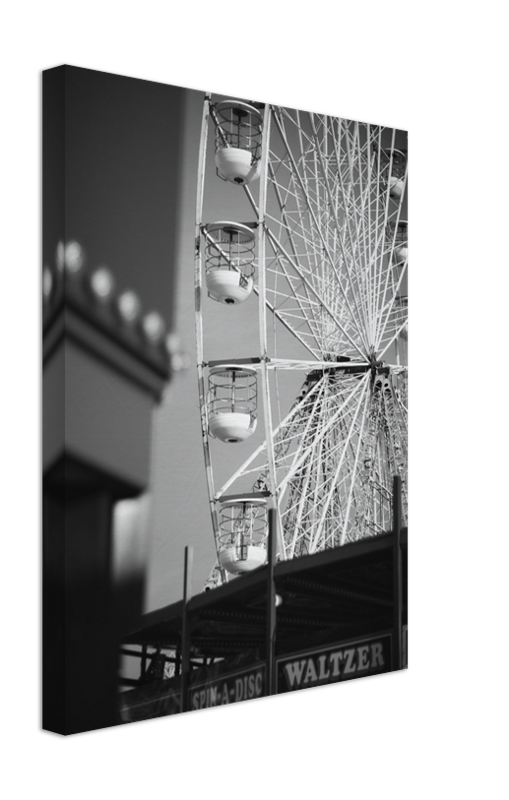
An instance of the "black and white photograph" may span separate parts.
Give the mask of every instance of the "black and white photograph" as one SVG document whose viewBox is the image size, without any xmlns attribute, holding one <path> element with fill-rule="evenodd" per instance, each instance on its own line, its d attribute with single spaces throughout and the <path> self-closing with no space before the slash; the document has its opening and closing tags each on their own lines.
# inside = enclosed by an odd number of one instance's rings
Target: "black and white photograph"
<svg viewBox="0 0 509 800">
<path fill-rule="evenodd" d="M 408 418 L 408 148 L 406 131 L 293 109 L 64 66 L 43 75 L 44 307 L 44 727 L 63 734 L 214 707 L 401 669 L 407 666 Z"/>
</svg>

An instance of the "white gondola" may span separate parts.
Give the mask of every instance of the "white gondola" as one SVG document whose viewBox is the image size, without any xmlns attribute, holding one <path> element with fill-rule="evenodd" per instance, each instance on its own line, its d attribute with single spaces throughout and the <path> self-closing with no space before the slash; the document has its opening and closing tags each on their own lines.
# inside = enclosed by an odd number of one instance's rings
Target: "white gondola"
<svg viewBox="0 0 509 800">
<path fill-rule="evenodd" d="M 391 175 L 389 180 L 390 192 L 391 197 L 398 200 L 402 197 L 404 189 L 405 183 L 403 178 L 399 178 Z"/>
<path fill-rule="evenodd" d="M 246 496 L 224 502 L 221 506 L 219 514 L 219 553 L 218 558 L 220 566 L 231 574 L 235 574 L 249 572 L 261 566 L 266 562 L 267 552 L 266 546 L 268 526 L 267 521 L 267 507 L 265 499 Z"/>
<path fill-rule="evenodd" d="M 395 251 L 396 258 L 398 259 L 398 262 L 407 261 L 408 259 L 408 244 L 401 244 L 403 245 L 397 247 Z"/>
<path fill-rule="evenodd" d="M 257 421 L 256 413 L 257 403 L 257 381 L 256 370 L 250 367 L 227 364 L 211 368 L 209 375 L 209 389 L 207 401 L 209 426 L 209 434 L 213 437 L 227 443 L 235 443 L 243 441 L 252 435 L 256 429 Z"/>
<path fill-rule="evenodd" d="M 247 225 L 231 222 L 222 221 L 209 224 L 204 229 L 207 242 L 206 249 L 206 283 L 209 296 L 216 301 L 231 305 L 243 302 L 250 296 L 253 288 L 255 235 L 253 229 Z"/>
<path fill-rule="evenodd" d="M 393 260 L 394 264 L 399 264 L 408 260 L 408 222 L 405 220 L 400 220 L 397 225 L 395 232 L 395 223 L 389 223 L 388 234 L 388 243 L 391 248 L 394 239 Z"/>
<path fill-rule="evenodd" d="M 231 100 L 226 100 L 218 103 L 215 109 L 216 131 L 216 151 L 215 162 L 219 176 L 224 180 L 243 185 L 251 183 L 260 177 L 260 153 L 263 121 L 260 113 L 255 107 L 243 102 Z"/>
<path fill-rule="evenodd" d="M 389 188 L 390 197 L 394 200 L 399 203 L 403 196 L 405 190 L 406 178 L 406 170 L 407 156 L 405 152 L 396 149 L 390 150 L 383 150 L 381 154 L 381 167 L 380 172 L 382 180 Z"/>
</svg>

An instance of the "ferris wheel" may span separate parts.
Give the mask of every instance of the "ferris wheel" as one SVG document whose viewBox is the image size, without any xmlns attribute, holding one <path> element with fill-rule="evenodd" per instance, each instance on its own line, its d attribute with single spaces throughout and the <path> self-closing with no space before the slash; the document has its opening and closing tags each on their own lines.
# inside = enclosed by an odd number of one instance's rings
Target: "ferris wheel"
<svg viewBox="0 0 509 800">
<path fill-rule="evenodd" d="M 401 476 L 403 519 L 407 521 L 407 451 L 408 227 L 406 210 L 407 144 L 404 131 L 269 105 L 204 95 L 198 174 L 195 256 L 197 367 L 203 444 L 212 526 L 217 556 L 206 589 L 260 566 L 266 559 L 268 506 L 277 509 L 277 559 L 284 560 L 332 548 L 391 530 L 392 476 Z M 232 340 L 242 334 L 229 328 L 229 307 L 256 308 L 257 337 L 249 340 L 250 353 L 242 358 L 229 358 L 230 349 L 204 357 L 211 332 L 205 309 L 209 303 L 215 306 L 215 330 L 219 325 Z M 228 476 L 219 478 L 215 466 L 221 447 L 232 453 Z M 214 217 L 216 198 L 227 196 L 234 218 Z M 284 406 L 290 388 L 294 387 L 291 401 Z M 211 152 L 215 174 L 210 178 Z"/>
</svg>

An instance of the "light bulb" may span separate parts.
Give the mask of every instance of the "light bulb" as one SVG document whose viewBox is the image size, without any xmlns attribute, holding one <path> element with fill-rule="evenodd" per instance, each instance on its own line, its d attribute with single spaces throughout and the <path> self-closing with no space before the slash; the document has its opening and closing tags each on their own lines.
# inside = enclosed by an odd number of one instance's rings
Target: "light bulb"
<svg viewBox="0 0 509 800">
<path fill-rule="evenodd" d="M 56 252 L 55 260 L 57 269 L 60 273 L 63 272 L 64 266 L 64 256 L 65 250 L 63 241 L 59 241 L 57 245 Z"/>
<path fill-rule="evenodd" d="M 43 268 L 43 276 L 42 281 L 43 297 L 46 302 L 49 301 L 51 294 L 53 286 L 53 277 L 51 271 L 46 264 Z"/>
<path fill-rule="evenodd" d="M 124 322 L 130 325 L 135 324 L 141 313 L 141 302 L 135 292 L 126 289 L 120 296 L 117 301 L 118 310 Z"/>
<path fill-rule="evenodd" d="M 170 355 L 176 354 L 180 352 L 181 347 L 180 338 L 175 332 L 170 332 L 166 337 L 166 347 Z"/>
<path fill-rule="evenodd" d="M 100 267 L 91 275 L 90 284 L 91 288 L 96 298 L 102 302 L 107 302 L 110 300 L 114 290 L 115 282 L 111 271 L 106 267 Z"/>
<path fill-rule="evenodd" d="M 70 241 L 65 245 L 64 256 L 64 262 L 65 268 L 71 275 L 75 275 L 80 272 L 84 264 L 85 258 L 83 249 L 79 243 L 75 241 Z"/>
<path fill-rule="evenodd" d="M 165 342 L 166 348 L 170 358 L 170 364 L 172 372 L 179 372 L 183 370 L 187 370 L 190 366 L 191 362 L 189 355 L 182 350 L 180 338 L 175 332 L 171 332 L 166 337 Z"/>
<path fill-rule="evenodd" d="M 164 335 L 166 326 L 162 317 L 158 312 L 152 311 L 143 318 L 142 326 L 145 336 L 154 344 L 158 344 L 162 339 Z"/>
</svg>

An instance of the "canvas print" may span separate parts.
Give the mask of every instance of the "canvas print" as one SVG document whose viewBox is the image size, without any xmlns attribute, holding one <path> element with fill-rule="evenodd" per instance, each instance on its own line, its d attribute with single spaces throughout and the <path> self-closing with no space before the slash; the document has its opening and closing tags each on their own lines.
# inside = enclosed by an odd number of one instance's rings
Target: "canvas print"
<svg viewBox="0 0 509 800">
<path fill-rule="evenodd" d="M 341 118 L 340 96 L 325 113 L 281 107 L 267 99 L 208 93 L 66 66 L 43 73 L 43 423 L 44 428 L 43 727 L 64 734 L 215 707 L 397 670 L 407 667 L 408 411 L 408 133 L 386 125 Z"/>
</svg>

